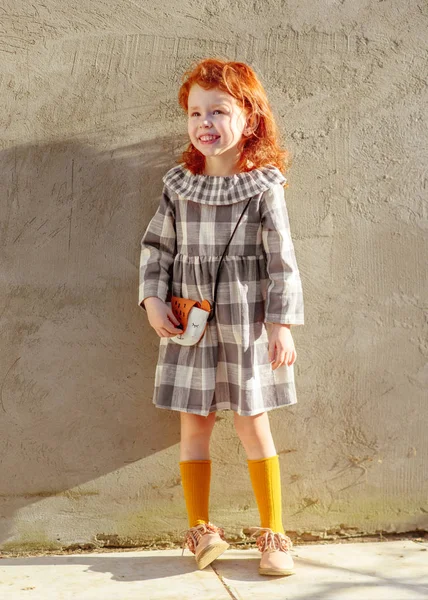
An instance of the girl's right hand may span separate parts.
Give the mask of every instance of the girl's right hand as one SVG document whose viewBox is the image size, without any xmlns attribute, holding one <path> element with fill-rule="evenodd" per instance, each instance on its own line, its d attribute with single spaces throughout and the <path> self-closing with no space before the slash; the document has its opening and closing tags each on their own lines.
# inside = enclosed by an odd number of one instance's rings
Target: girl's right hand
<svg viewBox="0 0 428 600">
<path fill-rule="evenodd" d="M 154 328 L 159 337 L 173 337 L 183 332 L 180 323 L 173 313 L 171 308 L 159 298 L 154 296 L 145 299 L 144 303 L 150 325 Z M 178 324 L 179 328 L 173 326 Z"/>
</svg>

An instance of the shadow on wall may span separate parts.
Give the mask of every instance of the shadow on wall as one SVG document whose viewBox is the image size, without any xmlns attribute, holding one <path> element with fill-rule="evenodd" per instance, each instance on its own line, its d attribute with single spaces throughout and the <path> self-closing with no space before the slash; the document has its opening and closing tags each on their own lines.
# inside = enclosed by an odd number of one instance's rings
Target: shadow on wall
<svg viewBox="0 0 428 600">
<path fill-rule="evenodd" d="M 0 543 L 7 540 L 12 515 L 24 506 L 89 482 L 179 443 L 179 414 L 155 408 L 151 401 L 159 340 L 138 303 L 138 274 L 141 237 L 158 204 L 163 184 L 162 175 L 175 164 L 174 157 L 185 139 L 174 137 L 117 148 L 107 139 L 92 146 L 74 141 L 12 148 L 0 154 L 2 177 L 1 181 L 0 234 L 2 283 L 0 309 L 1 347 L 0 436 L 1 475 L 0 480 Z M 143 486 L 148 484 L 142 469 L 137 481 Z"/>
</svg>

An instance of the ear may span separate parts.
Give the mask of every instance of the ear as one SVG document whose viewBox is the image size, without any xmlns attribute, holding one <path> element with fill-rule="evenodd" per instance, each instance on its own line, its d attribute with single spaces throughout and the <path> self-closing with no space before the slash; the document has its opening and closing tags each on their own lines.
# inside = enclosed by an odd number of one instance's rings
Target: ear
<svg viewBox="0 0 428 600">
<path fill-rule="evenodd" d="M 258 115 L 254 114 L 252 114 L 247 120 L 246 127 L 244 130 L 244 134 L 248 136 L 252 134 L 257 128 L 258 127 L 259 121 Z"/>
</svg>

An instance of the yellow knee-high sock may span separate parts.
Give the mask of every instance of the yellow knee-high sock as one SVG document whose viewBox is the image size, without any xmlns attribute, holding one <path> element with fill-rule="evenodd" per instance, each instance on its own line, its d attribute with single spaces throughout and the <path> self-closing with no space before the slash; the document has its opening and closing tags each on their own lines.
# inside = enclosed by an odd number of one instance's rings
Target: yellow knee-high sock
<svg viewBox="0 0 428 600">
<path fill-rule="evenodd" d="M 189 527 L 195 526 L 201 523 L 208 523 L 209 519 L 208 515 L 211 473 L 211 460 L 190 460 L 180 462 L 180 469 L 189 523 Z"/>
<path fill-rule="evenodd" d="M 266 527 L 270 528 L 275 532 L 279 532 L 285 534 L 282 523 L 281 484 L 279 456 L 275 455 L 271 457 L 260 459 L 247 459 L 250 476 L 260 515 L 261 527 Z"/>
</svg>

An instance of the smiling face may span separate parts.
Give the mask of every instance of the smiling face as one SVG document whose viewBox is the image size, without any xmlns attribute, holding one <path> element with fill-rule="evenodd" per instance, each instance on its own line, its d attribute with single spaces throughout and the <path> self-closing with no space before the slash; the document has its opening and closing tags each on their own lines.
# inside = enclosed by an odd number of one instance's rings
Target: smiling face
<svg viewBox="0 0 428 600">
<path fill-rule="evenodd" d="M 246 114 L 233 96 L 217 88 L 207 90 L 194 83 L 190 90 L 188 100 L 188 131 L 191 142 L 205 157 L 206 173 L 216 175 L 228 174 L 233 171 L 239 158 L 239 151 L 237 147 L 244 131 L 246 132 Z"/>
</svg>

